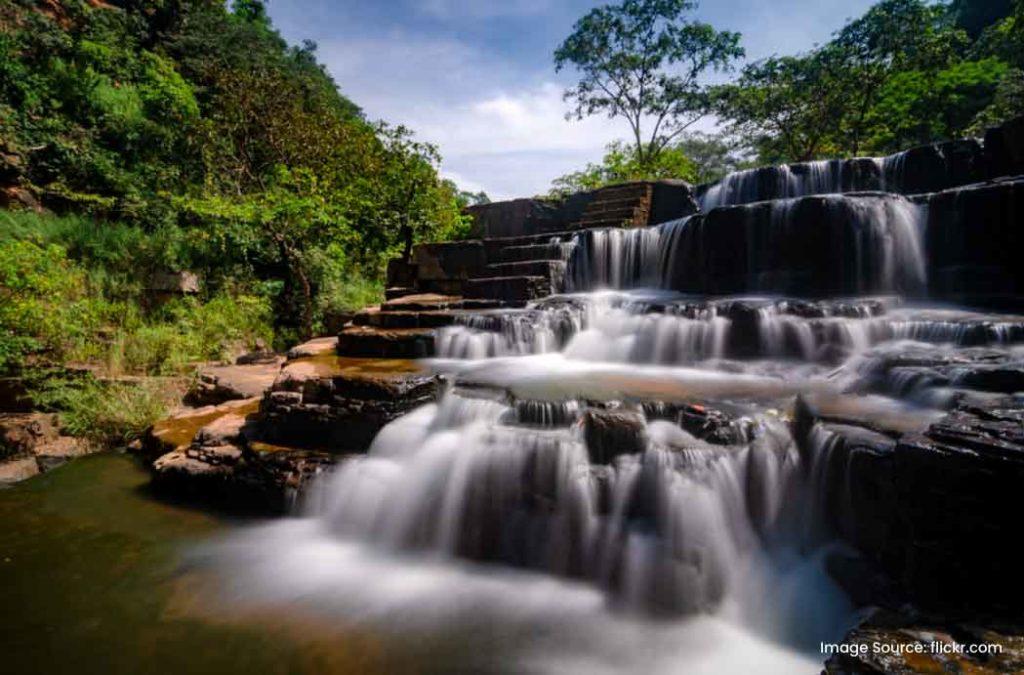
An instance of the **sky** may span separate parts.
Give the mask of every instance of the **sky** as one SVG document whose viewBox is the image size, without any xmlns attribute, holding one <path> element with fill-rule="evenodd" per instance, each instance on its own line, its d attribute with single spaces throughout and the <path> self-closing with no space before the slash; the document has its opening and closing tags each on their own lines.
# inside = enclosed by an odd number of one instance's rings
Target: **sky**
<svg viewBox="0 0 1024 675">
<path fill-rule="evenodd" d="M 484 191 L 494 200 L 546 193 L 554 178 L 600 160 L 607 142 L 628 136 L 625 121 L 595 117 L 579 122 L 564 119 L 568 107 L 561 94 L 573 81 L 571 72 L 555 73 L 552 54 L 581 15 L 603 2 L 578 0 L 268 0 L 268 10 L 277 28 L 292 44 L 308 38 L 318 43 L 318 54 L 344 94 L 361 107 L 368 118 L 412 127 L 418 138 L 440 146 L 443 173 L 465 190 Z M 863 13 L 875 0 L 702 0 L 692 16 L 721 30 L 740 31 L 748 59 L 800 52 L 823 42 L 846 21 Z M 715 120 L 705 119 L 700 125 L 712 129 Z"/>
</svg>

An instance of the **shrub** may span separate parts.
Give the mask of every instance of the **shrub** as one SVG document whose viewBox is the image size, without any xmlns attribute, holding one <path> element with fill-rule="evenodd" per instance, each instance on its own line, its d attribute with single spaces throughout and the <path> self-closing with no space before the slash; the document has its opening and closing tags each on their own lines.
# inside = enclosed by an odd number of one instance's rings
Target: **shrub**
<svg viewBox="0 0 1024 675">
<path fill-rule="evenodd" d="M 89 377 L 76 383 L 59 379 L 48 382 L 33 395 L 38 406 L 58 412 L 61 426 L 65 433 L 84 438 L 98 445 L 115 447 L 122 446 L 141 436 L 149 426 L 165 416 L 170 407 L 182 396 L 183 386 L 179 384 L 168 385 L 167 381 L 142 380 L 137 383 L 123 382 L 105 382 Z"/>
</svg>

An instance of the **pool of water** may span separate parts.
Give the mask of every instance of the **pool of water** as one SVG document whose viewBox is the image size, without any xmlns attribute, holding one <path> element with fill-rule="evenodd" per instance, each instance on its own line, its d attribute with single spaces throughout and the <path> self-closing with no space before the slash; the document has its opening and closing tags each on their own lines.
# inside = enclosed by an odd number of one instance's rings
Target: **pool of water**
<svg viewBox="0 0 1024 675">
<path fill-rule="evenodd" d="M 148 475 L 129 456 L 101 454 L 76 461 L 0 493 L 0 659 L 0 671 L 7 673 L 248 673 L 391 672 L 414 669 L 414 665 L 374 635 L 311 622 L 281 609 L 273 613 L 215 612 L 206 600 L 208 585 L 188 563 L 189 552 L 204 543 L 230 535 L 233 531 L 258 525 L 162 502 L 148 494 Z"/>
</svg>

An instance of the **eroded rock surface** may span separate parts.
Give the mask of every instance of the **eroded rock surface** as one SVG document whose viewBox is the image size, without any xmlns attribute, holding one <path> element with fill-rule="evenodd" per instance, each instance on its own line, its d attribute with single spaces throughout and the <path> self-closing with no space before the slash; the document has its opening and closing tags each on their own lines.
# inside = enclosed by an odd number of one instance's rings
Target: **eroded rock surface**
<svg viewBox="0 0 1024 675">
<path fill-rule="evenodd" d="M 263 400 L 261 409 L 265 439 L 272 443 L 345 452 L 364 452 L 377 432 L 386 424 L 416 407 L 434 401 L 439 391 L 440 379 L 420 370 L 413 362 L 400 359 L 364 359 L 335 357 L 323 360 L 299 361 L 288 364 Z"/>
<path fill-rule="evenodd" d="M 280 356 L 254 363 L 206 367 L 199 371 L 197 382 L 185 398 L 189 404 L 198 406 L 215 405 L 232 400 L 241 400 L 260 396 L 273 383 L 277 376 L 284 359 Z"/>
</svg>

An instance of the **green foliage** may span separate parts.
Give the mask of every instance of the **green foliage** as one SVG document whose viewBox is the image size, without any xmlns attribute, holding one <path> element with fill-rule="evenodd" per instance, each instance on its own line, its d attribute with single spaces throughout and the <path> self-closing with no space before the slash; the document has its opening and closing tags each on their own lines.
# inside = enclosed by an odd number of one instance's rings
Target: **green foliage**
<svg viewBox="0 0 1024 675">
<path fill-rule="evenodd" d="M 574 105 L 570 116 L 579 119 L 597 114 L 624 118 L 632 130 L 635 159 L 643 168 L 654 163 L 658 155 L 682 132 L 710 111 L 710 98 L 701 78 L 709 71 L 727 70 L 732 60 L 744 55 L 737 33 L 716 30 L 710 25 L 684 18 L 697 7 L 691 0 L 622 0 L 619 4 L 603 6 L 593 9 L 576 22 L 571 33 L 554 53 L 556 71 L 570 66 L 579 72 L 580 78 L 576 86 L 567 90 L 564 97 Z M 644 125 L 652 121 L 651 130 L 645 134 Z"/>
<path fill-rule="evenodd" d="M 903 148 L 932 141 L 937 138 L 952 138 L 966 129 L 979 114 L 993 102 L 998 86 L 1008 71 L 1007 65 L 995 58 L 978 61 L 963 61 L 938 72 L 904 71 L 894 76 L 880 92 L 878 101 L 872 109 L 866 124 L 873 134 L 868 140 L 869 146 L 881 152 L 895 152 Z"/>
<path fill-rule="evenodd" d="M 0 6 L 0 147 L 17 169 L 0 173 L 0 185 L 13 184 L 38 196 L 46 206 L 63 213 L 92 215 L 92 229 L 119 228 L 116 237 L 130 232 L 110 221 L 136 226 L 134 242 L 103 241 L 102 233 L 79 231 L 92 253 L 90 273 L 123 278 L 131 270 L 120 262 L 96 260 L 96 250 L 127 242 L 137 269 L 197 268 L 216 289 L 240 279 L 280 292 L 275 299 L 284 324 L 301 325 L 304 333 L 315 324 L 319 285 L 311 276 L 314 257 L 323 269 L 327 250 L 331 269 L 367 277 L 371 284 L 382 275 L 385 260 L 420 240 L 457 236 L 466 231 L 458 188 L 438 176 L 437 148 L 414 139 L 409 129 L 367 123 L 358 107 L 343 96 L 318 60 L 314 42 L 290 47 L 272 26 L 263 3 L 256 0 L 230 3 L 205 0 L 126 1 L 112 5 L 67 0 L 42 11 L 34 0 L 14 0 Z M 69 255 L 80 255 L 69 241 Z"/>
<path fill-rule="evenodd" d="M 590 190 L 612 184 L 632 181 L 674 178 L 694 182 L 697 177 L 696 166 L 680 147 L 668 147 L 642 165 L 637 156 L 636 148 L 621 141 L 615 141 L 606 146 L 606 152 L 600 164 L 589 163 L 584 170 L 571 173 L 555 179 L 552 184 L 552 196 L 565 196 L 574 192 Z"/>
<path fill-rule="evenodd" d="M 0 239 L 0 371 L 20 365 L 29 354 L 47 351 L 63 357 L 82 344 L 98 323 L 100 310 L 85 294 L 85 273 L 67 260 L 64 250 L 55 244 L 44 245 L 28 240 Z"/>
<path fill-rule="evenodd" d="M 888 153 L 916 144 L 949 139 L 977 130 L 982 123 L 998 123 L 1012 116 L 1011 106 L 1017 101 L 1015 72 L 1011 68 L 1020 31 L 1014 30 L 1024 2 L 1014 0 L 1016 13 L 983 30 L 980 24 L 1005 15 L 1007 9 L 964 0 L 950 6 L 918 0 L 883 0 L 836 33 L 829 42 L 803 55 L 767 58 L 746 66 L 736 82 L 716 88 L 716 109 L 732 135 L 748 139 L 762 164 L 821 158 Z"/>
<path fill-rule="evenodd" d="M 146 429 L 166 415 L 176 399 L 180 399 L 182 392 L 173 383 L 149 380 L 137 382 L 109 382 L 88 377 L 71 381 L 60 378 L 47 379 L 34 394 L 38 407 L 58 411 L 62 432 L 87 439 L 99 446 L 110 447 L 121 447 L 142 436 Z"/>
<path fill-rule="evenodd" d="M 688 158 L 693 163 L 695 170 L 692 181 L 698 184 L 715 182 L 728 174 L 748 167 L 750 163 L 742 151 L 739 142 L 722 134 L 708 134 L 697 132 L 683 135 L 675 145 L 676 149 Z"/>
<path fill-rule="evenodd" d="M 88 364 L 110 375 L 186 373 L 196 362 L 225 359 L 258 343 L 269 343 L 274 339 L 270 298 L 226 287 L 202 300 L 190 296 L 154 306 L 144 291 L 151 269 L 157 269 L 174 245 L 157 234 L 149 235 L 136 226 L 97 222 L 78 216 L 52 217 L 23 213 L 0 213 L 0 372 L 27 364 L 74 362 Z"/>
</svg>

